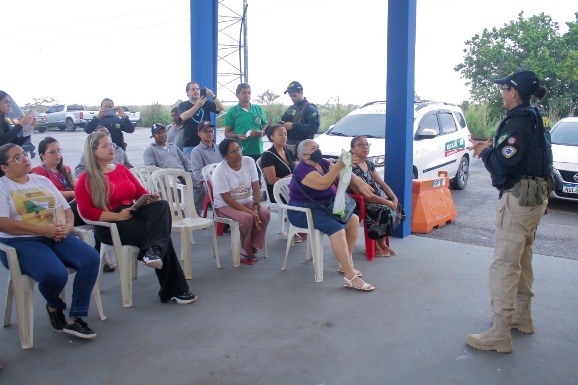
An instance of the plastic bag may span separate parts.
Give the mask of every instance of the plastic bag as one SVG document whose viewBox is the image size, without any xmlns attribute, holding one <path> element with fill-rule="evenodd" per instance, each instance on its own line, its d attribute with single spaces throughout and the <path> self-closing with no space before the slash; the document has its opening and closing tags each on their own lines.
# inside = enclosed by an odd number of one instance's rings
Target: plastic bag
<svg viewBox="0 0 578 385">
<path fill-rule="evenodd" d="M 333 214 L 340 215 L 342 218 L 346 216 L 345 209 L 345 195 L 351 179 L 352 169 L 352 155 L 350 151 L 342 150 L 340 158 L 346 166 L 340 170 L 339 177 L 339 183 L 334 202 L 333 209 Z"/>
</svg>

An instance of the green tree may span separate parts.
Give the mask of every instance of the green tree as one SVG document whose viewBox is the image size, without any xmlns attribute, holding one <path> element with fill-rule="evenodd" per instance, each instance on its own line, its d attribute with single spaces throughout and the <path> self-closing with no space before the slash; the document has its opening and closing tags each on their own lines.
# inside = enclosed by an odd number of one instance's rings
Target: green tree
<svg viewBox="0 0 578 385">
<path fill-rule="evenodd" d="M 25 110 L 33 110 L 37 112 L 42 113 L 46 111 L 49 107 L 57 103 L 57 100 L 54 98 L 45 96 L 43 97 L 33 98 L 32 102 L 26 103 L 22 108 Z"/>
<path fill-rule="evenodd" d="M 277 100 L 280 96 L 269 90 L 267 90 L 258 96 L 257 95 L 256 103 L 263 106 L 263 105 L 267 105 L 278 104 Z"/>
<path fill-rule="evenodd" d="M 526 18 L 521 11 L 516 19 L 499 28 L 484 29 L 481 35 L 477 34 L 465 43 L 464 62 L 455 66 L 454 70 L 460 73 L 470 87 L 471 103 L 482 106 L 486 102 L 489 116 L 486 121 L 493 121 L 503 115 L 503 104 L 493 80 L 504 76 L 516 69 L 532 69 L 549 89 L 549 97 L 544 100 L 543 105 L 554 119 L 568 114 L 573 105 L 578 86 L 567 73 L 573 64 L 576 70 L 576 58 L 572 59 L 576 48 L 577 32 L 576 22 L 567 24 L 571 28 L 566 35 L 560 35 L 558 24 L 552 21 L 551 17 L 543 13 Z"/>
</svg>

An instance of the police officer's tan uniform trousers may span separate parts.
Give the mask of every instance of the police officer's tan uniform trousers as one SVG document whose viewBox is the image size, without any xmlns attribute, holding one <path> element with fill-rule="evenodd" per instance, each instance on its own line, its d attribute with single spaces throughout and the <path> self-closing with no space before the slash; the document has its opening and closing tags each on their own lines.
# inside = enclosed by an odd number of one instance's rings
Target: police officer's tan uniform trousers
<svg viewBox="0 0 578 385">
<path fill-rule="evenodd" d="M 532 247 L 538 225 L 547 205 L 546 198 L 542 204 L 532 207 L 519 205 L 519 200 L 510 192 L 504 192 L 497 206 L 495 244 L 493 261 L 489 269 L 489 285 L 492 309 L 494 313 L 503 317 L 506 323 L 510 324 L 516 305 L 516 301 L 529 301 L 533 295 L 532 288 L 533 280 L 532 257 Z"/>
</svg>

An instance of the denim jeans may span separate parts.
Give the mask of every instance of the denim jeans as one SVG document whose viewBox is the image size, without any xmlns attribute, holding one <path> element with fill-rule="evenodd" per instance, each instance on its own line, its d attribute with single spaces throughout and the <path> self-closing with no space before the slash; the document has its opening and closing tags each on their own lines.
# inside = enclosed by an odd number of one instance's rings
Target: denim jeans
<svg viewBox="0 0 578 385">
<path fill-rule="evenodd" d="M 100 258 L 97 251 L 74 235 L 69 235 L 58 243 L 52 239 L 41 236 L 28 237 L 0 238 L 0 242 L 4 243 L 16 249 L 20 266 L 22 273 L 37 281 L 40 292 L 46 300 L 49 307 L 65 310 L 67 305 L 59 296 L 67 282 L 68 274 L 66 267 L 74 268 L 77 272 L 74 279 L 72 301 L 69 313 L 70 317 L 87 317 L 91 292 L 98 276 L 98 271 L 100 263 Z M 6 254 L 0 250 L 0 260 L 4 266 L 8 268 Z"/>
</svg>

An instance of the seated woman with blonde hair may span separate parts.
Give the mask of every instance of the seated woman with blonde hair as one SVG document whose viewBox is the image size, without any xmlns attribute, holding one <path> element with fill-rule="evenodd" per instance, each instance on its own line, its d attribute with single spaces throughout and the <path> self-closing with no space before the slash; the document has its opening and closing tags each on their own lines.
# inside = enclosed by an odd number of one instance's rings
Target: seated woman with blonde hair
<svg viewBox="0 0 578 385">
<path fill-rule="evenodd" d="M 123 164 L 109 164 L 116 154 L 109 134 L 99 132 L 90 134 L 85 141 L 84 152 L 86 163 L 86 170 L 78 179 L 75 189 L 79 212 L 85 218 L 92 221 L 115 222 L 117 226 L 122 243 L 140 248 L 138 259 L 144 264 L 155 269 L 161 287 L 158 294 L 162 303 L 173 301 L 179 304 L 187 304 L 196 300 L 196 295 L 190 292 L 170 237 L 172 220 L 167 201 L 160 200 L 158 194 L 149 197 L 146 204 L 136 210 L 132 208 L 133 202 L 149 192 L 145 190 L 134 175 Z M 95 226 L 95 237 L 103 243 L 111 245 L 112 241 L 110 231 L 107 227 Z"/>
</svg>

